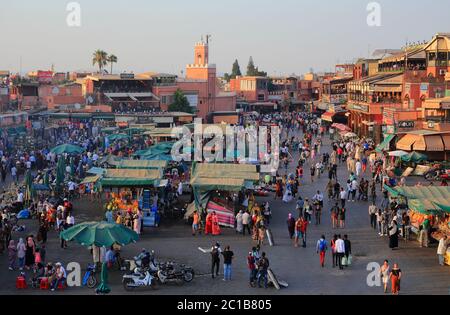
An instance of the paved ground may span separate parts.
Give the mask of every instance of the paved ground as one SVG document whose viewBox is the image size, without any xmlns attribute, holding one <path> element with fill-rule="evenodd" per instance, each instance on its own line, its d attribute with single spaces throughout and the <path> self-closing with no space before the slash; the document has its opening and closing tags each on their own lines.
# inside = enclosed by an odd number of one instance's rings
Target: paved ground
<svg viewBox="0 0 450 315">
<path fill-rule="evenodd" d="M 273 211 L 271 226 L 276 244 L 275 247 L 264 246 L 263 250 L 267 252 L 272 268 L 280 279 L 287 280 L 290 288 L 281 290 L 249 288 L 247 278 L 246 255 L 253 244 L 250 238 L 235 234 L 234 230 L 226 229 L 221 237 L 203 236 L 192 237 L 190 233 L 190 227 L 181 223 L 163 224 L 159 229 L 148 229 L 138 243 L 125 247 L 122 256 L 132 257 L 143 248 L 154 249 L 160 259 L 171 259 L 191 265 L 199 275 L 192 283 L 182 286 L 170 285 L 162 286 L 157 290 L 139 290 L 132 294 L 156 294 L 197 295 L 214 294 L 218 295 L 301 294 L 344 294 L 352 295 L 361 294 L 370 295 L 383 294 L 381 287 L 370 287 L 365 283 L 369 273 L 366 269 L 369 262 L 382 262 L 385 258 L 392 262 L 398 262 L 403 272 L 402 294 L 450 294 L 450 268 L 438 266 L 435 248 L 423 249 L 418 247 L 417 242 L 400 242 L 400 249 L 394 252 L 388 248 L 388 239 L 380 237 L 369 227 L 368 204 L 364 202 L 349 203 L 345 230 L 338 231 L 342 234 L 348 234 L 352 244 L 354 262 L 351 267 L 343 271 L 331 267 L 331 256 L 327 256 L 327 265 L 323 270 L 319 265 L 319 258 L 315 251 L 315 243 L 322 233 L 329 239 L 336 231 L 332 231 L 329 215 L 330 203 L 325 202 L 325 206 L 322 225 L 318 227 L 310 225 L 307 248 L 294 248 L 287 232 L 286 219 L 289 212 L 296 213 L 294 203 L 286 205 L 270 196 L 266 198 L 259 198 L 259 202 L 270 200 Z M 224 246 L 230 244 L 235 254 L 233 265 L 233 281 L 225 282 L 220 279 L 211 279 L 208 273 L 210 266 L 210 256 L 199 251 L 198 247 L 210 247 L 216 240 Z M 78 261 L 84 266 L 92 259 L 88 250 L 76 244 L 70 244 L 67 250 L 60 249 L 56 233 L 52 232 L 49 236 L 49 242 L 47 252 L 47 261 L 66 263 L 72 261 Z M 0 294 L 17 294 L 15 287 L 15 278 L 18 272 L 8 272 L 7 267 L 7 257 L 5 253 L 0 259 Z M 77 205 L 75 215 L 78 222 L 89 219 L 99 219 L 102 215 L 101 204 L 83 202 Z M 301 196 L 311 198 L 318 189 L 323 191 L 327 181 L 326 175 L 311 185 L 308 175 L 300 190 Z M 121 286 L 121 272 L 115 272 L 109 277 L 113 295 L 126 293 Z M 92 290 L 85 288 L 72 288 L 65 291 L 66 294 L 94 294 Z M 52 294 L 36 290 L 29 290 L 20 292 L 20 294 Z M 342 179 L 348 176 L 343 164 L 337 172 Z M 325 141 L 322 151 L 330 149 L 329 141 Z M 34 223 L 29 222 L 28 233 L 36 228 Z M 14 235 L 15 239 L 26 234 Z"/>
</svg>

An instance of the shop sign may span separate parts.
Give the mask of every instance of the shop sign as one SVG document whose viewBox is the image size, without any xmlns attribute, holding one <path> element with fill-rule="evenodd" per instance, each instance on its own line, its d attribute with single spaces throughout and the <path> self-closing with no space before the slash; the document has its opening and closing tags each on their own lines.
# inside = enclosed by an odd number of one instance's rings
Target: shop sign
<svg viewBox="0 0 450 315">
<path fill-rule="evenodd" d="M 124 80 L 129 79 L 134 79 L 135 77 L 136 76 L 132 73 L 121 73 L 120 75 L 120 79 Z"/>
<path fill-rule="evenodd" d="M 399 121 L 398 123 L 398 127 L 401 128 L 414 128 L 415 126 L 415 122 L 413 121 Z"/>
<path fill-rule="evenodd" d="M 365 105 L 353 104 L 350 105 L 351 109 L 357 110 L 365 112 L 369 112 L 369 106 Z"/>
<path fill-rule="evenodd" d="M 389 125 L 387 126 L 386 127 L 386 133 L 389 134 L 395 134 L 395 126 L 393 125 Z"/>
</svg>

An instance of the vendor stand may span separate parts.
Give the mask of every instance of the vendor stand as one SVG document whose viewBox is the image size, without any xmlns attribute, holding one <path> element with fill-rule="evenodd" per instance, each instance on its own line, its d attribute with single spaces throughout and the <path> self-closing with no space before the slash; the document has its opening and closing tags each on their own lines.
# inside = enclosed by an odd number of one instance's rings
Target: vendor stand
<svg viewBox="0 0 450 315">
<path fill-rule="evenodd" d="M 246 189 L 253 188 L 253 183 L 259 181 L 260 176 L 255 165 L 235 164 L 221 164 L 193 163 L 191 184 L 193 191 L 194 199 L 194 203 L 189 206 L 185 216 L 186 219 L 190 218 L 196 209 L 201 215 L 205 216 L 210 213 L 214 212 L 218 215 L 219 225 L 227 227 L 235 227 L 235 216 L 238 209 L 235 209 L 232 201 L 232 194 Z"/>
<path fill-rule="evenodd" d="M 158 226 L 160 220 L 158 215 L 157 198 L 151 199 L 155 194 L 155 187 L 159 186 L 159 183 L 163 177 L 163 173 L 161 169 L 151 169 L 147 170 L 137 169 L 107 169 L 104 175 L 101 177 L 100 182 L 102 189 L 107 191 L 109 201 L 106 206 L 107 210 L 112 210 L 116 217 L 125 213 L 131 214 L 135 214 L 139 208 L 143 211 L 144 219 L 144 226 Z"/>
<path fill-rule="evenodd" d="M 385 189 L 390 193 L 391 197 L 398 198 L 408 206 L 408 214 L 410 218 L 412 232 L 418 233 L 420 227 L 425 220 L 429 219 L 431 223 L 431 227 L 430 236 L 434 239 L 438 241 L 445 235 L 450 238 L 450 187 L 421 186 L 411 187 L 399 187 L 391 188 L 385 185 Z"/>
</svg>

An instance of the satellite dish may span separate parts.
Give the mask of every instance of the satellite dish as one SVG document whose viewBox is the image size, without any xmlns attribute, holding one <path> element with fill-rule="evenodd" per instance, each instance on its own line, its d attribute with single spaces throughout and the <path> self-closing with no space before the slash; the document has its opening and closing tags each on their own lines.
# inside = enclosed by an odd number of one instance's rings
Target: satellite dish
<svg viewBox="0 0 450 315">
<path fill-rule="evenodd" d="M 58 87 L 55 86 L 52 90 L 52 94 L 54 95 L 58 95 L 60 91 Z"/>
<path fill-rule="evenodd" d="M 82 106 L 78 103 L 77 103 L 75 104 L 74 105 L 75 109 L 79 110 L 81 107 Z"/>
</svg>

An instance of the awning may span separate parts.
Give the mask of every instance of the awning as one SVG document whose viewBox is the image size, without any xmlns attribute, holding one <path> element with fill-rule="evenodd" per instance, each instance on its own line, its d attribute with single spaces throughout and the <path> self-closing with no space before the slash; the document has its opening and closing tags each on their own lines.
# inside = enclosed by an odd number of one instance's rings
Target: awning
<svg viewBox="0 0 450 315">
<path fill-rule="evenodd" d="M 425 141 L 425 137 L 423 136 L 416 136 L 416 140 L 414 144 L 413 145 L 413 150 L 416 151 L 425 151 L 427 150 L 427 146 Z"/>
<path fill-rule="evenodd" d="M 126 169 L 107 169 L 105 174 L 101 181 L 102 186 L 111 187 L 115 187 L 138 186 L 136 187 L 150 186 L 154 185 L 156 181 L 158 181 L 163 177 L 161 169 L 146 170 Z"/>
<path fill-rule="evenodd" d="M 408 151 L 412 151 L 412 145 L 417 141 L 417 137 L 413 135 L 407 134 L 397 142 L 397 149 L 402 150 Z"/>
<path fill-rule="evenodd" d="M 333 122 L 333 118 L 335 114 L 330 112 L 325 112 L 327 113 L 324 113 L 321 117 L 322 120 L 330 122 Z"/>
<path fill-rule="evenodd" d="M 426 147 L 426 151 L 440 152 L 444 151 L 444 144 L 442 140 L 441 136 L 437 135 L 433 136 L 427 136 L 425 137 Z"/>
<path fill-rule="evenodd" d="M 383 142 L 377 146 L 376 151 L 376 152 L 380 153 L 383 151 L 388 151 L 390 147 L 390 144 L 395 137 L 395 135 L 387 134 L 389 135 L 385 135 L 385 138 Z"/>
<path fill-rule="evenodd" d="M 450 134 L 444 134 L 446 135 L 442 135 L 442 138 L 444 143 L 445 151 L 450 151 Z"/>
<path fill-rule="evenodd" d="M 85 178 L 80 184 L 88 184 L 97 182 L 100 178 L 100 176 L 98 175 L 94 176 L 90 176 Z"/>
</svg>

